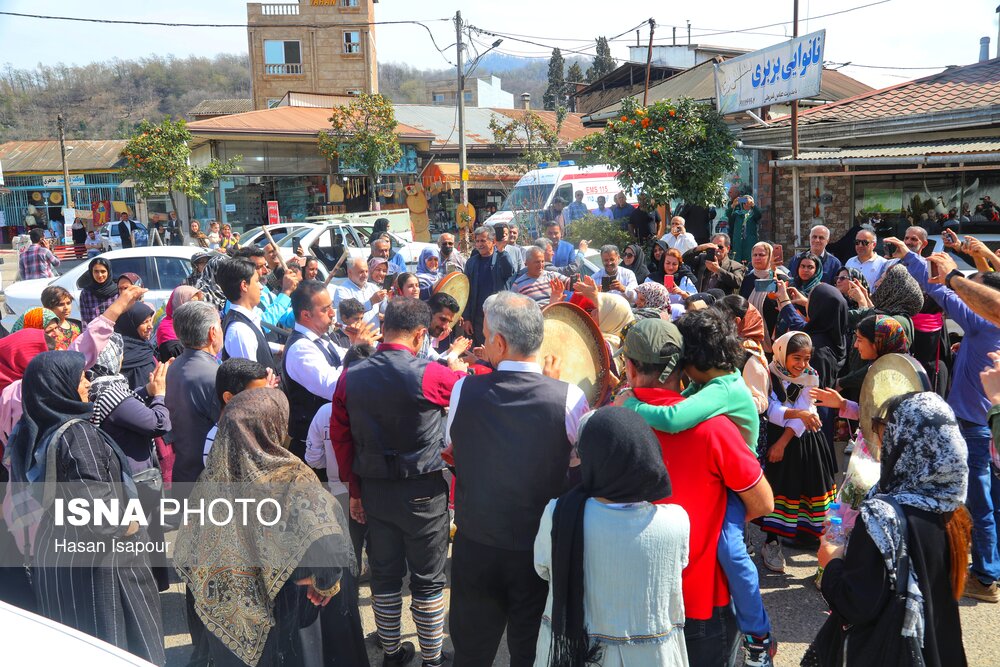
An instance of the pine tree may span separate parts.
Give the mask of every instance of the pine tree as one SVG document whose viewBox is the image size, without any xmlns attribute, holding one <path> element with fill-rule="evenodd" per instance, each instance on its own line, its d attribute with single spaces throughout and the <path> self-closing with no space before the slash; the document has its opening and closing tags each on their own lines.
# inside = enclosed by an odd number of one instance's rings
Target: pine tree
<svg viewBox="0 0 1000 667">
<path fill-rule="evenodd" d="M 617 67 L 617 62 L 611 56 L 610 48 L 607 40 L 604 36 L 596 38 L 596 55 L 592 65 L 587 71 L 587 81 L 592 82 L 609 73 Z"/>
<path fill-rule="evenodd" d="M 567 84 L 572 84 L 584 81 L 584 74 L 578 62 L 574 62 L 569 68 L 566 75 L 566 80 Z"/>
<path fill-rule="evenodd" d="M 554 48 L 549 62 L 548 75 L 548 85 L 543 96 L 543 104 L 545 110 L 554 110 L 564 103 L 565 87 L 564 64 L 564 59 L 559 48 Z"/>
</svg>

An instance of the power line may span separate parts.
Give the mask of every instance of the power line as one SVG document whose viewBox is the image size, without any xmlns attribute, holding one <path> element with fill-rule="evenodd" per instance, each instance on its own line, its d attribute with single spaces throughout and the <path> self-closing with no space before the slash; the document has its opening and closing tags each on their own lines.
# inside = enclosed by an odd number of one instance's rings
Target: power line
<svg viewBox="0 0 1000 667">
<path fill-rule="evenodd" d="M 908 67 L 894 66 L 881 66 L 857 64 L 849 61 L 844 63 L 837 63 L 833 62 L 825 63 L 826 64 L 838 66 L 838 68 L 849 67 L 853 67 L 870 69 L 889 70 L 944 70 L 947 66 Z"/>
<path fill-rule="evenodd" d="M 39 15 L 0 11 L 0 15 L 35 19 L 110 24 L 134 25 L 166 27 L 243 28 L 254 27 L 282 27 L 305 28 L 344 27 L 354 27 L 388 25 L 400 25 L 407 24 L 420 25 L 426 28 L 421 21 L 428 22 L 440 22 L 451 21 L 451 18 L 444 18 L 424 19 L 420 21 L 413 20 L 382 21 L 314 24 L 288 24 L 284 23 L 275 25 L 263 24 L 219 24 L 163 22 L 116 19 L 102 19 L 83 17 L 74 17 L 43 15 Z"/>
<path fill-rule="evenodd" d="M 793 21 L 783 21 L 775 23 L 734 30 L 726 30 L 704 33 L 697 35 L 699 37 L 711 36 L 725 34 L 744 33 L 767 28 L 787 25 L 793 23 Z M 892 0 L 876 0 L 878 1 L 834 12 L 806 18 L 805 20 L 815 20 L 843 14 L 870 7 L 887 3 Z"/>
</svg>

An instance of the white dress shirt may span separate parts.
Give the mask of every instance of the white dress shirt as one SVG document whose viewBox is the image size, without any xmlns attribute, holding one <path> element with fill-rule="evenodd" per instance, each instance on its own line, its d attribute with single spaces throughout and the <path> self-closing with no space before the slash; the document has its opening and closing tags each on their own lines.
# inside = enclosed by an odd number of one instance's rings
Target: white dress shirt
<svg viewBox="0 0 1000 667">
<path fill-rule="evenodd" d="M 615 278 L 626 288 L 624 293 L 612 289 L 609 293 L 620 295 L 625 297 L 630 303 L 634 303 L 636 298 L 636 293 L 635 289 L 638 285 L 636 277 L 633 271 L 623 266 L 619 266 Z M 594 281 L 599 287 L 602 280 L 607 274 L 604 268 L 602 268 L 594 273 L 592 277 Z"/>
<path fill-rule="evenodd" d="M 358 287 L 352 280 L 347 280 L 342 285 L 328 288 L 331 294 L 334 308 L 338 310 L 338 322 L 339 320 L 339 305 L 342 300 L 352 298 L 360 301 L 366 310 L 363 321 L 377 328 L 379 327 L 379 304 L 372 304 L 371 297 L 382 288 L 372 282 L 366 282 L 364 286 Z"/>
<path fill-rule="evenodd" d="M 881 276 L 884 271 L 887 267 L 888 261 L 883 257 L 873 254 L 869 260 L 865 262 L 861 262 L 857 256 L 850 257 L 845 264 L 845 268 L 855 269 L 861 272 L 864 276 L 868 284 L 870 292 L 875 292 L 875 283 Z"/>
<path fill-rule="evenodd" d="M 236 357 L 257 360 L 257 339 L 255 334 L 248 325 L 241 321 L 233 321 L 225 332 L 224 348 L 229 357 Z M 256 308 L 252 311 L 242 306 L 229 302 L 229 308 L 242 314 L 251 320 L 263 335 L 261 312 Z M 278 352 L 282 349 L 278 343 L 268 343 L 272 353 Z"/>
<path fill-rule="evenodd" d="M 692 233 L 685 232 L 678 237 L 669 232 L 661 236 L 661 240 L 665 242 L 670 248 L 678 250 L 682 255 L 698 246 L 698 244 Z"/>
<path fill-rule="evenodd" d="M 574 384 L 567 384 L 565 425 L 568 439 L 573 446 L 573 460 L 578 462 L 576 458 L 576 445 L 580 421 L 585 414 L 591 410 L 586 397 L 582 390 Z M 453 387 L 449 405 L 445 436 L 447 446 L 453 442 L 450 431 L 459 402 L 462 387 L 466 378 L 461 378 Z M 542 367 L 536 363 L 504 360 L 497 365 L 497 371 L 510 371 L 542 374 Z"/>
<path fill-rule="evenodd" d="M 321 407 L 311 422 L 308 433 L 306 442 L 305 463 L 315 469 L 326 468 L 328 490 L 334 495 L 343 495 L 348 493 L 347 485 L 339 480 L 339 466 L 333 448 L 329 433 L 331 420 L 332 402 Z"/>
<path fill-rule="evenodd" d="M 336 384 L 342 374 L 343 366 L 333 368 L 315 342 L 319 337 L 313 332 L 297 322 L 294 330 L 304 335 L 305 339 L 299 339 L 285 351 L 285 371 L 290 378 L 315 395 L 325 400 L 332 400 Z M 347 352 L 328 339 L 324 342 L 336 352 L 342 361 Z"/>
</svg>

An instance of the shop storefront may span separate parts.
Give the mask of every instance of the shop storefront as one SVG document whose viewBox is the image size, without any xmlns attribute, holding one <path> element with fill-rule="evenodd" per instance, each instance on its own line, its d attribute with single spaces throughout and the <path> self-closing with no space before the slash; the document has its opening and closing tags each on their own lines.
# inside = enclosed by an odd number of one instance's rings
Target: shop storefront
<svg viewBox="0 0 1000 667">
<path fill-rule="evenodd" d="M 469 164 L 468 193 L 469 202 L 476 209 L 478 221 L 484 220 L 500 206 L 523 174 L 523 168 L 508 164 Z M 455 225 L 455 212 L 460 190 L 460 171 L 457 163 L 434 161 L 423 171 L 422 184 L 428 197 L 430 219 L 434 223 L 443 227 L 449 227 Z"/>
</svg>

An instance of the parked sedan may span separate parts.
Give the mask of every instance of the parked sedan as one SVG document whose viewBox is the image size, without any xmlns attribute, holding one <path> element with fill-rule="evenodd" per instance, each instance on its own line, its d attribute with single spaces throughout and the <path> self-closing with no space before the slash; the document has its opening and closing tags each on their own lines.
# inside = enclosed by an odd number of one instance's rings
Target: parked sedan
<svg viewBox="0 0 1000 667">
<path fill-rule="evenodd" d="M 299 223 L 287 223 L 271 225 L 266 226 L 275 242 L 279 242 L 290 233 L 301 229 L 319 227 L 316 223 L 301 222 Z M 267 237 L 264 232 L 264 226 L 261 226 L 242 234 L 239 242 L 241 246 L 246 246 L 252 244 L 262 247 L 268 243 Z"/>
<path fill-rule="evenodd" d="M 148 248 L 131 248 L 111 251 L 100 255 L 111 263 L 113 276 L 128 272 L 135 273 L 141 277 L 144 285 L 149 291 L 143 300 L 158 309 L 169 297 L 173 289 L 180 285 L 192 271 L 191 257 L 201 249 L 184 246 L 153 246 Z M 3 324 L 9 329 L 14 320 L 29 309 L 40 305 L 42 292 L 48 285 L 56 285 L 66 288 L 74 297 L 72 318 L 79 318 L 78 300 L 81 291 L 77 286 L 77 281 L 88 271 L 89 262 L 83 262 L 60 277 L 18 281 L 4 289 L 5 305 Z"/>
<path fill-rule="evenodd" d="M 299 247 L 307 254 L 313 254 L 312 248 L 317 245 L 321 254 L 334 257 L 339 256 L 331 251 L 336 246 L 345 246 L 352 257 L 362 257 L 367 259 L 370 255 L 369 239 L 372 232 L 372 226 L 364 223 L 352 223 L 344 221 L 334 221 L 324 224 L 295 230 L 277 243 L 286 261 L 297 255 L 296 251 Z M 407 243 L 405 239 L 391 232 L 388 232 L 393 250 L 401 254 L 409 269 L 414 270 L 421 251 L 427 247 L 437 249 L 436 244 L 419 242 Z"/>
<path fill-rule="evenodd" d="M 118 222 L 114 221 L 103 226 L 100 231 L 99 236 L 104 251 L 117 250 L 122 248 Z M 137 247 L 148 246 L 149 236 L 148 228 L 142 223 L 137 221 L 133 221 L 135 226 L 134 238 Z"/>
</svg>

